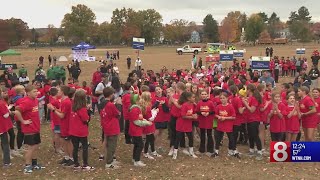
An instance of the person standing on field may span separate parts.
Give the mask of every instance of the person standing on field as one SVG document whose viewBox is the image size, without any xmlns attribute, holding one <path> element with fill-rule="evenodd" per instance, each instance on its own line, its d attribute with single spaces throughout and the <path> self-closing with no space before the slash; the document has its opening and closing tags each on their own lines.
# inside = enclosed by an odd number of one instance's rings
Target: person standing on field
<svg viewBox="0 0 320 180">
<path fill-rule="evenodd" d="M 141 71 L 142 64 L 142 60 L 138 57 L 135 63 L 135 67 L 137 71 Z"/>
<path fill-rule="evenodd" d="M 127 67 L 129 71 L 131 67 L 131 59 L 129 55 L 128 54 L 127 61 Z"/>
</svg>

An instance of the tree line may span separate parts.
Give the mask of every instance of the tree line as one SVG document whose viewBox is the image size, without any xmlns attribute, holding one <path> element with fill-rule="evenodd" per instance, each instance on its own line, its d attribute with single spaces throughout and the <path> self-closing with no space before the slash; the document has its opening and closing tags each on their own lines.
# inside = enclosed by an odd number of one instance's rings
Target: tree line
<svg viewBox="0 0 320 180">
<path fill-rule="evenodd" d="M 305 42 L 319 38 L 320 32 L 320 23 L 312 23 L 310 14 L 307 8 L 303 6 L 296 11 L 290 13 L 289 21 L 283 23 L 274 11 L 270 16 L 263 12 L 255 13 L 248 16 L 244 13 L 237 11 L 229 12 L 219 25 L 211 13 L 206 15 L 203 20 L 202 25 L 198 25 L 194 22 L 183 19 L 173 19 L 170 23 L 164 24 L 161 14 L 154 9 L 138 10 L 127 8 L 115 9 L 112 14 L 111 20 L 101 23 L 97 23 L 95 13 L 85 5 L 79 4 L 72 7 L 70 13 L 65 14 L 60 27 L 58 28 L 51 24 L 47 26 L 45 33 L 41 34 L 34 29 L 30 30 L 27 23 L 20 19 L 13 18 L 9 19 L 0 19 L 0 39 L 7 41 L 11 45 L 18 45 L 25 41 L 48 43 L 53 44 L 57 42 L 59 36 L 64 36 L 65 40 L 75 43 L 82 41 L 98 44 L 130 44 L 133 37 L 145 37 L 146 43 L 150 44 L 158 42 L 160 38 L 167 43 L 182 43 L 188 41 L 192 31 L 197 31 L 201 33 L 201 42 L 226 42 L 228 43 L 239 42 L 243 36 L 245 41 L 254 43 L 262 36 L 266 36 L 272 38 L 280 37 L 279 31 L 288 28 L 290 32 L 290 38 Z M 241 32 L 244 28 L 245 33 Z"/>
</svg>

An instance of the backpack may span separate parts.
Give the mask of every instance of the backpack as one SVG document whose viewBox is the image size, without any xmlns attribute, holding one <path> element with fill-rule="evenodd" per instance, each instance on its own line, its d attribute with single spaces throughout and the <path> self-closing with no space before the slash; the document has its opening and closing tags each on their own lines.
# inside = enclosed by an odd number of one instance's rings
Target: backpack
<svg viewBox="0 0 320 180">
<path fill-rule="evenodd" d="M 92 90 L 92 95 L 96 97 L 98 97 L 102 94 L 96 94 L 96 89 L 97 87 L 101 82 L 97 84 L 97 85 L 96 84 Z M 101 83 L 105 86 L 103 87 L 106 88 L 105 82 L 104 84 L 103 82 Z"/>
</svg>

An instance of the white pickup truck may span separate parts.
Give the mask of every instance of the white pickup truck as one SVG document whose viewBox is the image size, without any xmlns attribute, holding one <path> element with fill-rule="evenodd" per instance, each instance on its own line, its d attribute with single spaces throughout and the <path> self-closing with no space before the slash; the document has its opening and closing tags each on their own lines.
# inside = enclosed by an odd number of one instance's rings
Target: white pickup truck
<svg viewBox="0 0 320 180">
<path fill-rule="evenodd" d="M 185 46 L 181 48 L 177 48 L 176 52 L 180 55 L 182 55 L 184 53 L 190 53 L 199 54 L 197 53 L 202 52 L 202 50 L 200 46 L 198 46 L 190 47 L 189 45 L 185 45 Z"/>
</svg>

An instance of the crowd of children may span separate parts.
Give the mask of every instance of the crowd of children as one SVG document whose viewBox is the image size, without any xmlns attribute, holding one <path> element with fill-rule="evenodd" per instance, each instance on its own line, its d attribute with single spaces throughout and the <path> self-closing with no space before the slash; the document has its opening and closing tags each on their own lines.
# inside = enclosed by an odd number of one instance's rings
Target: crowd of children
<svg viewBox="0 0 320 180">
<path fill-rule="evenodd" d="M 0 131 L 4 166 L 10 166 L 10 155 L 21 156 L 21 152 L 25 151 L 25 164 L 24 173 L 31 173 L 35 170 L 44 169 L 37 161 L 37 152 L 41 142 L 40 133 L 40 120 L 43 113 L 39 113 L 43 101 L 49 111 L 55 151 L 64 156 L 59 164 L 85 170 L 93 170 L 88 161 L 89 152 L 88 147 L 89 125 L 92 108 L 98 103 L 99 116 L 102 132 L 103 152 L 99 159 L 106 160 L 106 168 L 119 168 L 119 163 L 116 159 L 116 151 L 119 136 L 121 132 L 120 127 L 124 126 L 125 143 L 133 145 L 132 160 L 134 166 L 142 167 L 147 165 L 141 161 L 142 153 L 144 158 L 151 159 L 164 157 L 164 140 L 163 135 L 168 129 L 169 139 L 169 150 L 168 155 L 174 159 L 178 159 L 178 150 L 181 149 L 183 153 L 195 158 L 202 154 L 212 157 L 217 157 L 222 154 L 219 150 L 223 143 L 223 137 L 226 132 L 228 139 L 228 151 L 226 155 L 241 158 L 241 154 L 237 148 L 237 143 L 248 144 L 248 155 L 262 161 L 264 154 L 268 154 L 266 150 L 266 137 L 270 134 L 272 141 L 294 141 L 300 139 L 302 128 L 305 141 L 314 141 L 316 136 L 315 131 L 319 123 L 320 107 L 320 88 L 310 89 L 304 86 L 294 87 L 290 84 L 284 83 L 281 89 L 273 89 L 270 83 L 252 80 L 245 68 L 235 68 L 225 69 L 214 66 L 207 69 L 185 70 L 174 70 L 170 72 L 164 67 L 159 74 L 153 71 L 135 70 L 129 74 L 128 80 L 122 87 L 121 91 L 113 86 L 114 81 L 105 74 L 101 77 L 101 82 L 90 89 L 85 81 L 82 87 L 78 85 L 78 80 L 70 81 L 68 85 L 61 85 L 60 81 L 48 82 L 43 88 L 41 83 L 35 82 L 25 87 L 17 84 L 10 89 L 2 88 L 0 99 Z M 17 134 L 17 151 L 14 142 L 15 136 L 12 119 L 16 120 Z M 78 153 L 81 145 L 83 165 L 78 161 Z M 120 121 L 122 115 L 125 122 Z M 24 151 L 22 143 L 26 145 Z"/>
</svg>

